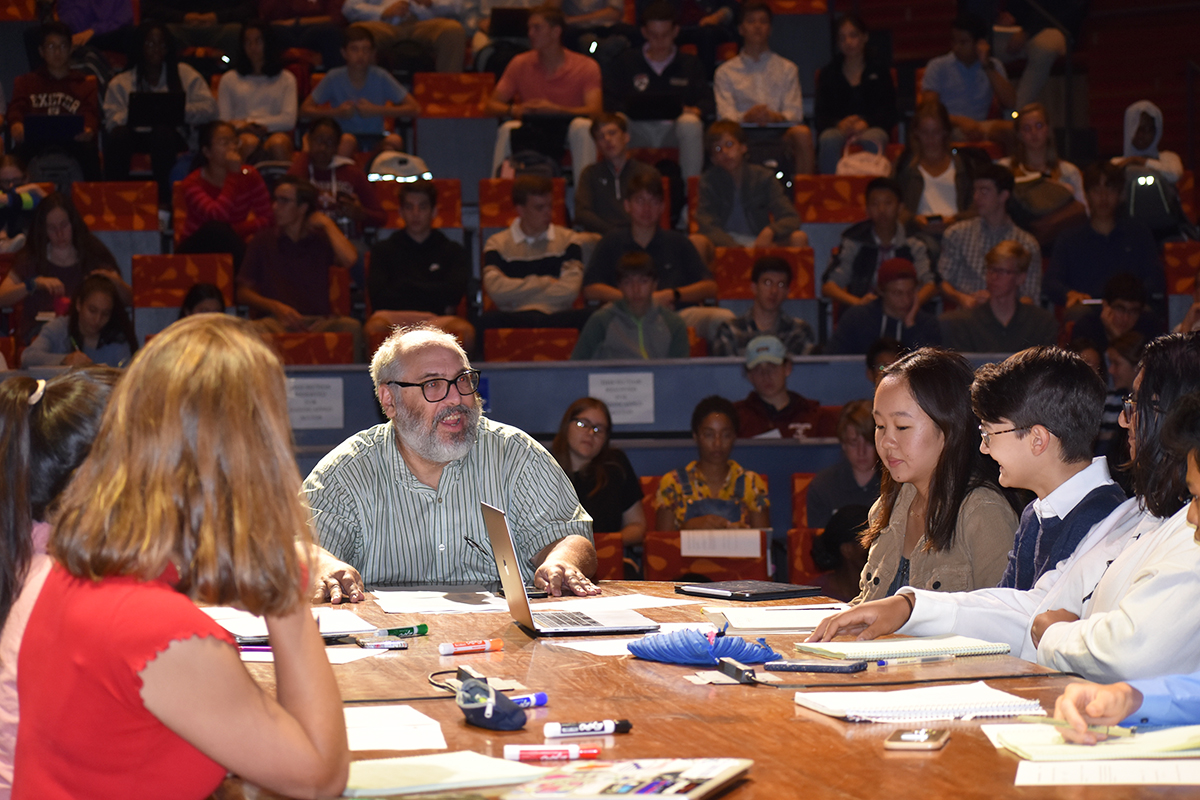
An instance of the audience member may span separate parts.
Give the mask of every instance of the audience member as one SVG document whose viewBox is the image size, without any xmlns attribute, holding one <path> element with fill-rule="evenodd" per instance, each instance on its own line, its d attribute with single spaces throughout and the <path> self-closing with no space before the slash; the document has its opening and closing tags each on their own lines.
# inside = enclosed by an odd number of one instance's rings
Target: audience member
<svg viewBox="0 0 1200 800">
<path fill-rule="evenodd" d="M 946 106 L 955 133 L 954 138 L 972 141 L 991 140 L 1005 145 L 1011 140 L 1012 124 L 1008 118 L 988 119 L 994 100 L 1002 110 L 1016 107 L 1016 92 L 1008 80 L 1003 64 L 991 54 L 989 25 L 975 15 L 965 11 L 954 20 L 951 32 L 952 49 L 949 53 L 931 59 L 927 64 L 921 86 L 921 104 L 936 100 Z"/>
<path fill-rule="evenodd" d="M 199 153 L 193 162 L 193 170 L 180 184 L 187 216 L 182 225 L 180 244 L 176 248 L 176 253 L 230 253 L 233 257 L 235 274 L 240 269 L 246 241 L 257 232 L 271 225 L 271 196 L 262 178 L 253 167 L 244 164 L 237 148 L 238 140 L 233 127 L 228 122 L 216 121 L 201 126 L 198 137 Z"/>
<path fill-rule="evenodd" d="M 815 115 L 819 137 L 818 142 L 819 172 L 833 175 L 847 143 L 854 141 L 883 156 L 890 137 L 890 132 L 899 120 L 896 91 L 891 75 L 890 63 L 875 59 L 868 62 L 869 33 L 865 22 L 854 13 L 842 15 L 837 24 L 837 50 L 831 63 L 822 68 L 817 79 Z"/>
<path fill-rule="evenodd" d="M 854 400 L 844 405 L 837 421 L 836 432 L 843 458 L 837 463 L 818 472 L 809 484 L 806 507 L 806 527 L 827 528 L 836 511 L 845 507 L 870 507 L 880 496 L 880 460 L 874 443 L 875 431 L 871 399 Z M 854 579 L 855 590 L 847 599 L 857 596 L 858 577 L 861 571 L 861 563 Z"/>
<path fill-rule="evenodd" d="M 26 233 L 31 224 L 34 210 L 46 195 L 44 188 L 38 184 L 29 183 L 24 162 L 14 154 L 0 155 L 0 253 L 14 253 L 20 250 L 26 240 Z"/>
<path fill-rule="evenodd" d="M 880 337 L 891 337 L 908 349 L 940 344 L 941 339 L 937 318 L 921 309 L 917 302 L 917 273 L 911 262 L 901 258 L 893 258 L 882 263 L 875 278 L 881 295 L 870 303 L 850 307 L 843 311 L 826 350 L 829 354 L 845 354 L 866 353 L 869 347 Z"/>
<path fill-rule="evenodd" d="M 457 73 L 464 71 L 465 60 L 466 36 L 463 25 L 457 19 L 463 10 L 464 0 L 438 0 L 431 2 L 400 0 L 345 0 L 341 11 L 348 20 L 369 29 L 379 50 L 385 52 L 400 42 L 415 42 L 433 51 L 436 72 Z"/>
<path fill-rule="evenodd" d="M 265 790 L 296 796 L 333 796 L 345 787 L 349 761 L 341 698 L 306 598 L 306 562 L 297 541 L 307 542 L 308 513 L 302 501 L 289 432 L 285 375 L 275 355 L 234 318 L 199 314 L 157 335 L 116 386 L 89 455 L 59 500 L 50 552 L 55 558 L 25 632 L 20 651 L 20 746 L 15 755 L 14 796 L 118 795 L 134 784 L 157 796 L 202 796 L 214 791 L 230 771 Z M 275 664 L 276 692 L 263 692 L 239 661 L 234 637 L 196 606 L 229 603 L 266 618 Z M 71 724 L 63 726 L 63 690 L 71 687 Z M 251 742 L 228 736 L 228 726 L 257 731 Z"/>
<path fill-rule="evenodd" d="M 498 117 L 512 117 L 498 129 L 493 161 L 493 172 L 498 171 L 503 161 L 513 154 L 512 136 L 526 122 L 533 128 L 540 126 L 557 131 L 557 127 L 547 120 L 570 118 L 566 136 L 570 149 L 575 185 L 579 185 L 582 171 L 596 160 L 595 145 L 591 137 L 591 119 L 603 111 L 602 79 L 598 64 L 586 56 L 566 50 L 562 45 L 563 14 L 559 8 L 543 5 L 533 9 L 528 24 L 530 50 L 517 55 L 508 63 L 488 103 L 489 112 Z M 557 142 L 546 142 L 543 149 L 561 153 Z M 527 139 L 535 139 L 537 131 L 525 131 Z"/>
<path fill-rule="evenodd" d="M 646 529 L 642 487 L 637 474 L 623 451 L 609 446 L 613 425 L 608 406 L 602 401 L 588 396 L 573 402 L 565 411 L 550 449 L 556 460 L 570 479 L 582 506 L 592 518 L 592 530 L 596 533 L 621 533 L 623 546 L 641 545 Z"/>
<path fill-rule="evenodd" d="M 351 333 L 354 341 L 355 361 L 365 360 L 362 326 L 357 320 L 335 314 L 330 303 L 330 268 L 335 265 L 347 269 L 357 261 L 357 251 L 332 220 L 317 208 L 317 189 L 309 182 L 288 175 L 275 187 L 273 204 L 274 224 L 255 235 L 248 244 L 244 263 L 237 280 L 237 299 L 256 315 L 255 328 L 266 333 L 301 332 Z"/>
<path fill-rule="evenodd" d="M 343 128 L 333 117 L 321 117 L 313 122 L 308 135 L 308 150 L 296 154 L 288 174 L 307 180 L 317 187 L 319 192 L 318 205 L 320 210 L 343 225 L 345 229 L 361 236 L 363 227 L 380 227 L 388 220 L 376 192 L 363 171 L 353 159 L 337 154 L 338 144 L 341 140 Z"/>
<path fill-rule="evenodd" d="M 584 231 L 603 235 L 630 225 L 630 216 L 624 205 L 630 179 L 638 174 L 661 179 L 658 172 L 649 164 L 629 157 L 630 136 L 627 121 L 622 114 L 606 113 L 597 116 L 590 129 L 598 152 L 602 159 L 584 168 L 575 192 L 575 221 Z"/>
<path fill-rule="evenodd" d="M 1147 342 L 1163 332 L 1161 323 L 1147 307 L 1147 298 L 1144 288 L 1138 279 L 1129 273 L 1121 273 L 1110 279 L 1105 285 L 1100 306 L 1090 305 L 1087 311 L 1079 317 L 1073 328 L 1073 335 L 1088 338 L 1106 351 L 1113 340 L 1131 330 L 1141 333 Z"/>
<path fill-rule="evenodd" d="M 967 216 L 972 200 L 972 176 L 964 159 L 950 147 L 951 124 L 945 107 L 939 103 L 927 103 L 918 107 L 913 118 L 910 139 L 910 159 L 896 175 L 902 189 L 901 201 L 914 216 L 911 223 L 914 232 L 924 234 L 932 245 L 937 246 L 947 227 Z"/>
<path fill-rule="evenodd" d="M 432 227 L 437 207 L 437 188 L 430 180 L 401 184 L 400 197 L 400 214 L 405 226 L 372 247 L 370 269 L 367 279 L 367 295 L 374 310 L 364 327 L 367 338 L 374 339 L 385 335 L 394 327 L 425 322 L 455 336 L 466 351 L 474 348 L 475 328 L 456 313 L 466 294 L 472 269 L 469 255 L 463 247 Z"/>
<path fill-rule="evenodd" d="M 571 355 L 572 359 L 646 359 L 687 358 L 690 348 L 687 327 L 677 313 L 655 303 L 653 297 L 657 284 L 654 264 L 648 253 L 633 251 L 622 256 L 616 265 L 617 287 L 623 298 L 606 305 L 589 317 Z"/>
<path fill-rule="evenodd" d="M 736 122 L 720 120 L 711 125 L 704 139 L 712 160 L 712 166 L 701 176 L 696 219 L 700 235 L 709 241 L 704 246 L 765 248 L 775 245 L 801 247 L 809 245 L 807 235 L 800 231 L 800 220 L 794 205 L 785 194 L 781 185 L 770 171 L 759 165 L 746 163 L 747 149 L 744 130 Z"/>
<path fill-rule="evenodd" d="M 792 371 L 792 362 L 782 342 L 774 336 L 762 335 L 750 341 L 745 350 L 744 373 L 753 388 L 746 398 L 733 404 L 737 412 L 737 435 L 741 438 L 779 438 L 784 437 L 800 439 L 830 436 L 833 432 L 832 420 L 817 400 L 812 400 L 788 389 L 787 381 Z"/>
<path fill-rule="evenodd" d="M 1065 26 L 1074 41 L 1080 41 L 1081 27 L 1087 12 L 1087 4 L 1072 0 L 1046 0 L 1036 5 L 1025 0 L 1009 0 L 1005 5 L 1005 10 L 996 19 L 997 28 L 1019 28 L 1007 36 L 1003 44 L 997 41 L 997 55 L 1006 63 L 1018 59 L 1025 59 L 1025 65 L 1015 91 L 1015 107 L 1021 107 L 1038 100 L 1056 60 L 1066 55 L 1068 50 L 1067 39 L 1057 25 Z"/>
<path fill-rule="evenodd" d="M 968 402 L 973 370 L 963 356 L 932 347 L 908 354 L 888 368 L 875 393 L 873 413 L 876 424 L 876 445 L 884 466 L 880 497 L 871 514 L 871 522 L 862 540 L 870 548 L 855 604 L 894 595 L 904 585 L 947 592 L 994 586 L 1003 575 L 1018 517 L 995 482 L 994 462 L 985 461 L 975 437 L 975 419 Z"/>
<path fill-rule="evenodd" d="M 1125 182 L 1123 170 L 1114 164 L 1100 161 L 1089 166 L 1084 174 L 1090 220 L 1088 224 L 1062 234 L 1057 241 L 1043 282 L 1046 295 L 1057 304 L 1067 306 L 1068 319 L 1077 318 L 1086 308 L 1081 302 L 1101 296 L 1106 283 L 1118 274 L 1133 273 L 1151 296 L 1164 296 L 1166 289 L 1165 273 L 1153 235 L 1142 223 L 1118 214 Z"/>
<path fill-rule="evenodd" d="M 803 124 L 804 112 L 798 70 L 794 62 L 769 50 L 773 12 L 769 4 L 760 0 L 748 0 L 742 7 L 738 30 L 742 38 L 741 53 L 717 67 L 714 79 L 714 91 L 718 118 L 737 122 L 745 126 L 781 126 L 792 122 L 783 132 L 783 142 L 798 174 L 810 174 L 813 170 L 814 156 L 811 130 Z"/>
<path fill-rule="evenodd" d="M 482 278 L 483 289 L 498 310 L 485 312 L 480 322 L 482 328 L 509 327 L 581 327 L 589 311 L 572 308 L 580 294 L 583 276 L 580 246 L 570 230 L 553 224 L 553 187 L 550 178 L 527 175 L 518 177 L 513 183 L 512 200 L 518 215 L 508 228 L 490 237 L 484 247 Z"/>
<path fill-rule="evenodd" d="M 714 395 L 702 399 L 694 409 L 691 424 L 692 435 L 698 449 L 698 458 L 682 468 L 663 475 L 655 501 L 657 530 L 670 531 L 685 529 L 763 528 L 770 526 L 767 486 L 763 477 L 742 467 L 730 458 L 736 436 L 737 411 L 727 399 Z"/>
<path fill-rule="evenodd" d="M 137 339 L 130 319 L 111 280 L 105 276 L 93 274 L 85 278 L 80 288 L 72 298 L 68 315 L 56 317 L 43 325 L 38 335 L 21 353 L 22 368 L 44 366 L 84 366 L 97 364 L 115 367 L 125 366 L 137 348 Z"/>
<path fill-rule="evenodd" d="M 170 174 L 180 153 L 188 150 L 189 128 L 178 129 L 171 124 L 131 127 L 128 120 L 131 95 L 144 92 L 183 92 L 185 96 L 185 122 L 189 125 L 200 125 L 218 118 L 218 107 L 206 80 L 193 67 L 179 61 L 175 42 L 163 23 L 150 21 L 138 26 L 130 66 L 111 80 L 104 97 L 105 133 L 105 178 L 110 181 L 128 180 L 133 153 L 150 153 L 153 176 L 159 187 L 159 207 L 170 207 L 171 197 Z"/>
<path fill-rule="evenodd" d="M 57 18 L 75 32 L 71 40 L 75 49 L 86 46 L 98 51 L 122 53 L 129 52 L 134 33 L 134 4 L 120 0 L 56 0 L 54 7 Z"/>
<path fill-rule="evenodd" d="M 373 32 L 362 24 L 352 24 L 344 30 L 342 54 L 347 65 L 330 70 L 301 105 L 300 114 L 305 120 L 329 116 L 341 121 L 342 131 L 355 136 L 361 149 L 369 149 L 385 137 L 384 119 L 416 116 L 420 107 L 403 87 L 384 69 L 376 65 L 376 47 Z"/>
<path fill-rule="evenodd" d="M 1054 245 L 1060 233 L 1076 226 L 1086 218 L 1086 203 L 1082 175 L 1075 165 L 1058 157 L 1046 109 L 1038 102 L 1021 107 L 1015 116 L 1016 140 L 1014 156 L 1000 159 L 997 163 L 1013 171 L 1015 181 L 1010 207 L 1019 225 L 1033 233 L 1039 242 L 1048 249 Z"/>
<path fill-rule="evenodd" d="M 568 48 L 576 52 L 589 54 L 603 66 L 609 63 L 631 46 L 631 42 L 638 40 L 638 30 L 633 26 L 623 22 L 624 4 L 621 0 L 564 0 L 561 7 L 564 14 L 564 28 L 563 41 Z"/>
<path fill-rule="evenodd" d="M 1159 149 L 1163 128 L 1163 114 L 1157 105 L 1147 100 L 1134 102 L 1126 108 L 1124 116 L 1124 146 L 1122 156 L 1114 157 L 1111 162 L 1122 168 L 1131 167 L 1141 170 L 1150 170 L 1172 184 L 1177 182 L 1183 171 L 1182 161 L 1176 153 Z"/>
<path fill-rule="evenodd" d="M 57 498 L 87 454 L 99 428 L 100 419 L 112 387 L 121 373 L 105 367 L 64 372 L 44 381 L 25 376 L 14 376 L 0 383 L 0 448 L 6 454 L 0 472 L 0 516 L 5 522 L 2 532 L 4 553 L 0 583 L 0 711 L 0 793 L 10 796 L 13 778 L 13 762 L 19 721 L 18 656 L 26 626 L 53 560 L 46 554 L 51 528 L 48 518 Z"/>
<path fill-rule="evenodd" d="M 899 221 L 902 209 L 902 190 L 899 183 L 889 178 L 875 178 L 867 186 L 865 198 L 868 219 L 851 226 L 844 231 L 838 248 L 832 257 L 822 279 L 822 293 L 825 297 L 849 306 L 867 304 L 877 298 L 876 274 L 882 262 L 895 257 L 906 259 L 913 263 L 919 279 L 918 305 L 924 305 L 938 293 L 937 276 L 933 273 L 927 248 L 920 239 L 908 236 Z"/>
<path fill-rule="evenodd" d="M 100 166 L 97 138 L 101 120 L 97 81 L 80 70 L 71 69 L 72 30 L 60 22 L 46 22 L 39 29 L 39 53 L 44 63 L 34 71 L 15 77 L 12 97 L 7 109 L 8 132 L 16 153 L 28 164 L 36 157 L 52 149 L 63 152 L 78 161 L 86 180 L 100 180 Z M 27 139 L 25 132 L 26 118 L 36 116 L 71 116 L 80 118 L 81 131 L 53 139 Z"/>
<path fill-rule="evenodd" d="M 782 311 L 782 304 L 786 300 L 793 278 L 793 272 L 789 261 L 776 256 L 763 256 L 755 260 L 751 274 L 753 301 L 750 309 L 743 315 L 720 324 L 713 341 L 712 354 L 716 356 L 741 356 L 745 354 L 748 343 L 763 334 L 768 334 L 780 340 L 790 356 L 808 355 L 815 345 L 816 337 L 811 327 L 806 321 L 794 318 Z"/>
<path fill-rule="evenodd" d="M 1104 398 L 1104 385 L 1082 358 L 1055 347 L 1034 347 L 1017 353 L 998 365 L 989 363 L 978 370 L 971 388 L 972 407 L 981 423 L 982 450 L 1000 465 L 999 482 L 1004 487 L 1032 490 L 1038 497 L 1024 508 L 1004 575 L 997 586 L 1026 590 L 1031 589 L 1041 576 L 1073 553 L 1089 531 L 1126 500 L 1125 492 L 1111 480 L 1103 458 L 1092 458 L 1092 444 L 1096 437 Z"/>
<path fill-rule="evenodd" d="M 1096 455 L 1105 457 L 1114 480 L 1128 493 L 1133 493 L 1132 476 L 1129 468 L 1132 458 L 1129 431 L 1119 423 L 1127 397 L 1132 395 L 1138 366 L 1148 340 L 1136 331 L 1130 330 L 1110 342 L 1105 357 L 1110 386 L 1105 398 L 1099 433 L 1095 446 Z"/>
<path fill-rule="evenodd" d="M 326 70 L 345 65 L 340 52 L 341 40 L 341 28 L 346 24 L 342 12 L 342 0 L 258 0 L 258 18 L 267 23 L 281 49 L 302 48 L 320 53 L 322 67 Z M 221 118 L 231 118 L 222 111 Z M 244 30 L 242 40 L 244 46 Z"/>
<path fill-rule="evenodd" d="M 56 314 L 56 306 L 75 296 L 87 275 L 95 273 L 108 278 L 117 288 L 121 303 L 126 305 L 132 301 L 132 288 L 120 277 L 113 254 L 89 230 L 73 204 L 60 194 L 53 193 L 44 200 L 35 211 L 25 244 L 15 257 L 11 271 L 0 282 L 0 307 L 9 307 L 19 302 L 22 306 L 22 316 L 17 328 L 22 341 L 28 342 L 37 331 L 39 314 Z"/>
<path fill-rule="evenodd" d="M 239 136 L 239 150 L 245 160 L 255 160 L 270 133 L 294 131 L 297 121 L 297 88 L 295 76 L 283 66 L 281 50 L 276 38 L 276 27 L 264 22 L 248 22 L 242 28 L 239 50 L 232 69 L 224 73 L 220 80 L 217 105 L 219 118 L 230 122 Z"/>
<path fill-rule="evenodd" d="M 657 148 L 678 147 L 680 169 L 684 179 L 700 175 L 704 162 L 704 118 L 710 118 L 714 112 L 713 94 L 704 67 L 696 56 L 681 52 L 676 46 L 679 27 L 675 10 L 668 0 L 654 0 L 641 13 L 641 31 L 646 43 L 639 49 L 628 49 L 607 66 L 604 76 L 604 105 L 606 111 L 623 113 L 630 119 L 629 130 L 632 146 Z"/>
<path fill-rule="evenodd" d="M 1012 241 L 1022 246 L 1030 256 L 1029 267 L 1019 291 L 1024 302 L 1040 302 L 1042 269 L 1040 248 L 1036 240 L 1027 232 L 1019 228 L 1007 214 L 1006 206 L 1014 185 L 1013 173 L 995 164 L 979 167 L 973 183 L 973 206 L 979 216 L 954 224 L 945 232 L 937 269 L 942 279 L 941 290 L 947 299 L 966 309 L 970 309 L 989 300 L 986 285 L 986 256 L 999 242 Z"/>
<path fill-rule="evenodd" d="M 888 366 L 898 360 L 908 349 L 898 341 L 890 337 L 883 336 L 876 339 L 871 343 L 865 354 L 866 368 L 866 376 L 872 387 L 872 392 L 883 377 L 883 370 Z"/>
<path fill-rule="evenodd" d="M 722 44 L 737 41 L 737 32 L 735 28 L 737 0 L 669 0 L 676 10 L 678 23 L 681 29 L 679 44 L 695 46 L 699 57 L 705 68 L 707 76 L 712 76 L 717 64 L 717 49 Z M 652 0 L 635 0 L 635 6 L 639 19 Z"/>
<path fill-rule="evenodd" d="M 861 534 L 867 526 L 869 505 L 848 505 L 840 508 L 829 519 L 824 529 L 813 540 L 810 552 L 815 564 L 822 572 L 808 582 L 821 588 L 820 594 L 843 602 L 851 601 L 858 594 L 861 572 L 867 561 L 867 551 L 862 545 Z M 871 501 L 878 497 L 878 487 Z"/>
<path fill-rule="evenodd" d="M 1073 337 L 1065 349 L 1078 355 L 1099 375 L 1102 381 L 1107 383 L 1108 376 L 1104 363 L 1104 357 L 1096 345 L 1085 337 Z"/>
<path fill-rule="evenodd" d="M 213 48 L 227 54 L 236 54 L 240 24 L 257 16 L 255 0 L 141 0 L 141 19 L 167 23 L 170 32 L 184 47 Z"/>
<path fill-rule="evenodd" d="M 590 534 L 592 522 L 583 510 L 562 468 L 542 446 L 524 432 L 482 416 L 478 371 L 472 369 L 463 350 L 451 335 L 422 325 L 395 331 L 373 355 L 371 373 L 377 396 L 388 422 L 355 434 L 321 460 L 303 484 L 318 541 L 315 602 L 360 602 L 365 598 L 364 583 L 375 585 L 489 583 L 498 580 L 495 561 L 479 542 L 488 541 L 480 501 L 505 509 L 524 581 L 555 595 L 600 593 L 587 577 L 596 571 L 596 557 Z"/>
<path fill-rule="evenodd" d="M 179 314 L 179 319 L 202 313 L 226 313 L 224 293 L 212 283 L 196 283 L 189 290 L 184 297 Z"/>
<path fill-rule="evenodd" d="M 1058 323 L 1052 312 L 1030 303 L 1021 302 L 1020 287 L 1024 285 L 1031 255 L 1019 243 L 1005 240 L 994 247 L 985 255 L 987 300 L 971 308 L 961 308 L 944 314 L 940 319 L 942 344 L 949 348 L 970 353 L 1012 353 L 1037 345 L 1053 345 L 1058 339 Z"/>
<path fill-rule="evenodd" d="M 584 298 L 591 301 L 610 302 L 620 299 L 621 294 L 617 287 L 616 264 L 624 253 L 640 251 L 648 253 L 655 264 L 658 288 L 654 294 L 655 303 L 675 311 L 702 337 L 711 341 L 721 323 L 732 319 L 734 315 L 729 310 L 701 304 L 716 297 L 717 284 L 690 240 L 682 232 L 661 229 L 660 225 L 664 203 L 664 193 L 661 178 L 656 174 L 631 176 L 624 205 L 631 218 L 631 226 L 606 234 L 596 247 L 584 278 Z"/>
</svg>

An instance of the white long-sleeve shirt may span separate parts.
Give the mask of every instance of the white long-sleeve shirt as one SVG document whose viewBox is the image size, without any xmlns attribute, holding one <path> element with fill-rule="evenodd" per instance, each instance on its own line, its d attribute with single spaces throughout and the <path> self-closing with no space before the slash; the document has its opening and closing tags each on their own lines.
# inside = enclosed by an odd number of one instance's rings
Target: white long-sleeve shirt
<svg viewBox="0 0 1200 800">
<path fill-rule="evenodd" d="M 277 76 L 250 75 L 244 76 L 234 70 L 225 71 L 220 80 L 217 101 L 220 120 L 244 120 L 262 125 L 271 132 L 290 131 L 296 127 L 298 106 L 296 81 L 292 73 L 284 68 Z"/>
<path fill-rule="evenodd" d="M 180 63 L 178 69 L 182 88 L 186 95 L 185 120 L 188 125 L 199 125 L 218 118 L 217 104 L 204 78 L 188 64 Z M 137 69 L 133 68 L 123 72 L 114 77 L 107 88 L 103 103 L 106 127 L 109 131 L 126 124 L 128 120 L 129 95 L 137 90 Z M 164 66 L 157 83 L 149 90 L 155 92 L 169 92 Z"/>
</svg>

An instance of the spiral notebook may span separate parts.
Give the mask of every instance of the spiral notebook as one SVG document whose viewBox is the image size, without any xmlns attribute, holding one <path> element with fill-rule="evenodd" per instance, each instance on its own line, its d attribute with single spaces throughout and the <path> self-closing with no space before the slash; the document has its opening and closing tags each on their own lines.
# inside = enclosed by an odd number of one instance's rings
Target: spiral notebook
<svg viewBox="0 0 1200 800">
<path fill-rule="evenodd" d="M 944 634 L 935 636 L 857 641 L 833 642 L 819 644 L 797 643 L 794 648 L 801 652 L 831 658 L 855 660 L 868 660 L 947 655 L 963 656 L 1005 654 L 1011 652 L 1008 643 L 995 643 L 958 635 Z"/>
<path fill-rule="evenodd" d="M 987 686 L 982 680 L 974 683 L 887 691 L 865 691 L 796 692 L 795 703 L 820 713 L 853 721 L 884 722 L 908 722 L 956 719 L 969 720 L 982 717 L 1041 716 L 1047 714 L 1038 701 L 1027 699 Z"/>
</svg>

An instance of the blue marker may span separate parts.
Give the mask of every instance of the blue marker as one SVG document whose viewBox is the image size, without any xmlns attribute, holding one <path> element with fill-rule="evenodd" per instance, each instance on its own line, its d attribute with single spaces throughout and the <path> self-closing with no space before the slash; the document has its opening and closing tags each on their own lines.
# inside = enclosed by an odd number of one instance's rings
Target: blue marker
<svg viewBox="0 0 1200 800">
<path fill-rule="evenodd" d="M 533 694 L 510 696 L 510 699 L 518 706 L 523 708 L 540 707 L 547 704 L 548 698 L 546 692 L 537 692 Z"/>
</svg>

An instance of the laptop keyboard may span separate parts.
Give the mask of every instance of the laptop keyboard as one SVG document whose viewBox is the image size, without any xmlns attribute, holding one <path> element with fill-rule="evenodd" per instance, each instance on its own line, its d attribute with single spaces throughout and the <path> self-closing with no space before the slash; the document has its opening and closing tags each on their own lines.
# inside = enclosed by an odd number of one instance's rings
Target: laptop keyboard
<svg viewBox="0 0 1200 800">
<path fill-rule="evenodd" d="M 540 625 L 550 628 L 597 627 L 601 624 L 584 613 L 568 611 L 546 611 L 533 613 L 534 621 Z"/>
</svg>

